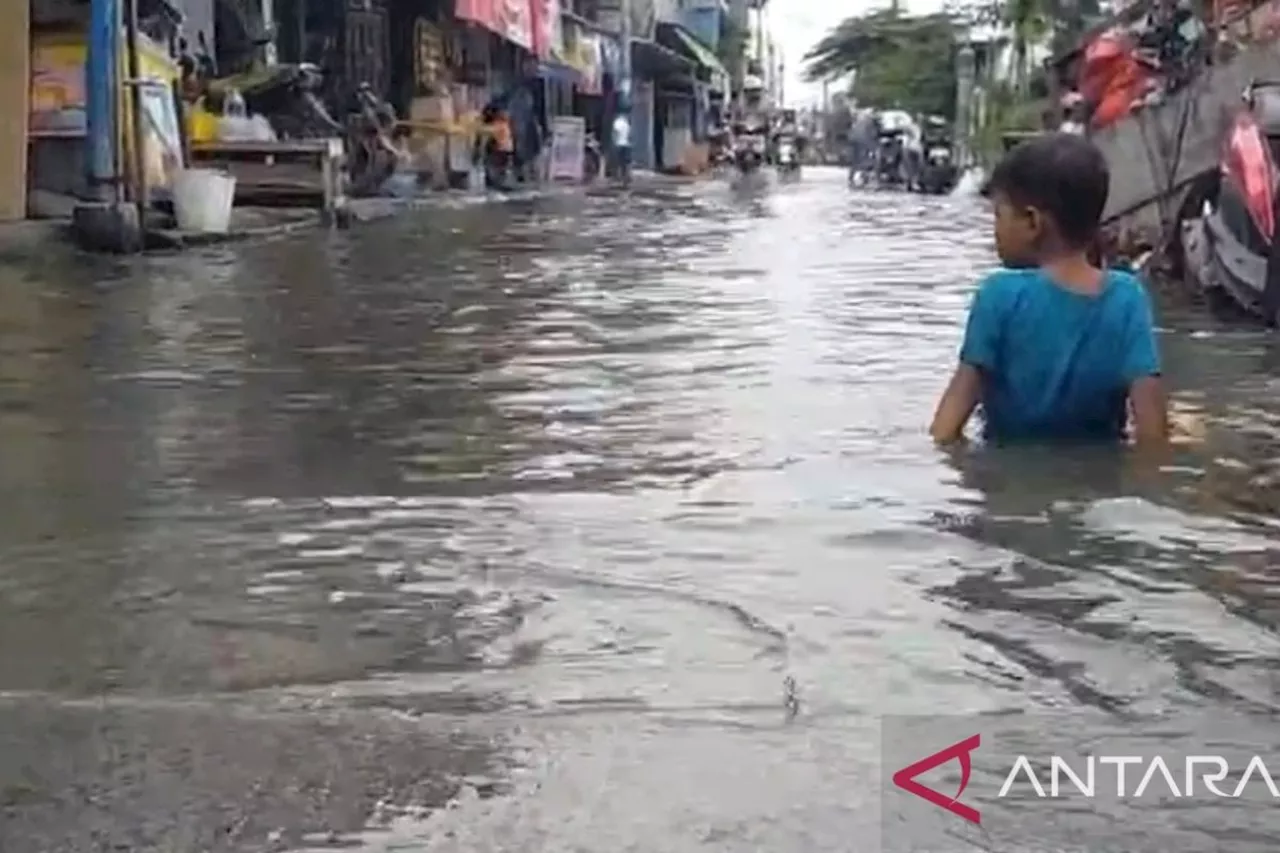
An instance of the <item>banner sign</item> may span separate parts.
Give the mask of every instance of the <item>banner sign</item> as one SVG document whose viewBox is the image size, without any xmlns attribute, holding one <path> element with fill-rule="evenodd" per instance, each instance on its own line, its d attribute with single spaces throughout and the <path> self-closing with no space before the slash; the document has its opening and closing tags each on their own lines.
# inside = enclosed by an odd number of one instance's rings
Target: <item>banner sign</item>
<svg viewBox="0 0 1280 853">
<path fill-rule="evenodd" d="M 582 181 L 585 144 L 585 121 L 581 117 L 565 116 L 557 116 L 552 119 L 552 137 L 550 149 L 549 178 L 553 181 L 562 180 L 576 182 Z"/>
</svg>

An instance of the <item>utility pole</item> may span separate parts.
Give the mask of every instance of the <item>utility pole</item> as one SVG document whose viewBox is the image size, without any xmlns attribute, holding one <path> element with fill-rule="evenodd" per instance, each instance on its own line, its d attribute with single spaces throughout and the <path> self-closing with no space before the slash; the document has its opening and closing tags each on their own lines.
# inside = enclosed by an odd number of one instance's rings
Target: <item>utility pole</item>
<svg viewBox="0 0 1280 853">
<path fill-rule="evenodd" d="M 777 75 L 777 86 L 778 108 L 785 108 L 785 59 L 780 46 L 778 50 Z"/>
<path fill-rule="evenodd" d="M 764 0 L 756 0 L 756 59 L 760 71 L 763 75 L 767 60 L 765 46 L 765 13 Z"/>
</svg>

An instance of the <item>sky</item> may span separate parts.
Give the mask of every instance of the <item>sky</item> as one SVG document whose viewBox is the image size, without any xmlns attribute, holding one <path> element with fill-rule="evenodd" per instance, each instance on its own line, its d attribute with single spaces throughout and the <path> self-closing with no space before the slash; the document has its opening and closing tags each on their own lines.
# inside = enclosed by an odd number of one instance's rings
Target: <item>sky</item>
<svg viewBox="0 0 1280 853">
<path fill-rule="evenodd" d="M 784 96 L 788 105 L 797 107 L 821 102 L 821 84 L 803 82 L 802 57 L 835 25 L 849 16 L 863 14 L 881 5 L 888 5 L 887 0 L 848 0 L 844 2 L 828 0 L 770 0 L 765 10 L 765 26 L 781 49 L 784 63 Z M 942 0 L 908 0 L 903 5 L 912 14 L 924 14 L 940 11 L 943 5 Z"/>
</svg>

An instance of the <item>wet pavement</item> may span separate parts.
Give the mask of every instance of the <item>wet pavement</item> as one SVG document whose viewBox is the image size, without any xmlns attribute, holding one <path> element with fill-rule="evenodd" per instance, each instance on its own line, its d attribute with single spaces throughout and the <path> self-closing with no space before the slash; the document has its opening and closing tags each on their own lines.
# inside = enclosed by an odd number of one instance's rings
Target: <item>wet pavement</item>
<svg viewBox="0 0 1280 853">
<path fill-rule="evenodd" d="M 743 189 L 707 182 L 618 197 L 563 198 L 404 217 L 350 232 L 306 235 L 129 263 L 58 257 L 3 274 L 0 309 L 0 843 L 5 853 L 112 850 L 251 851 L 288 848 L 429 851 L 868 851 L 880 849 L 880 720 L 887 714 L 1090 709 L 1112 715 L 1192 708 L 1219 715 L 1268 715 L 1276 709 L 1276 524 L 1256 498 L 1280 417 L 1272 396 L 1280 353 L 1264 332 L 1177 307 L 1165 311 L 1163 344 L 1183 441 L 1175 464 L 1154 476 L 1097 450 L 939 453 L 923 429 L 953 360 L 972 283 L 994 260 L 981 201 L 850 192 L 838 171 L 810 170 L 799 184 Z"/>
</svg>

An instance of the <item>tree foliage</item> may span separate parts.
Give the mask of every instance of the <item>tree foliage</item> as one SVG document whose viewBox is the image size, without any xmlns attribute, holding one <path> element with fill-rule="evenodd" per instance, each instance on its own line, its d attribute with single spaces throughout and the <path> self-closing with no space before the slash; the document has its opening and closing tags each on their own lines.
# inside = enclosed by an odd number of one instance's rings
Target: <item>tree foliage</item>
<svg viewBox="0 0 1280 853">
<path fill-rule="evenodd" d="M 850 92 L 861 104 L 883 109 L 898 108 L 913 112 L 953 116 L 955 97 L 955 22 L 950 14 L 906 15 L 896 6 L 848 18 L 834 28 L 805 55 L 806 74 L 809 80 L 830 80 L 853 73 L 854 79 Z"/>
</svg>

